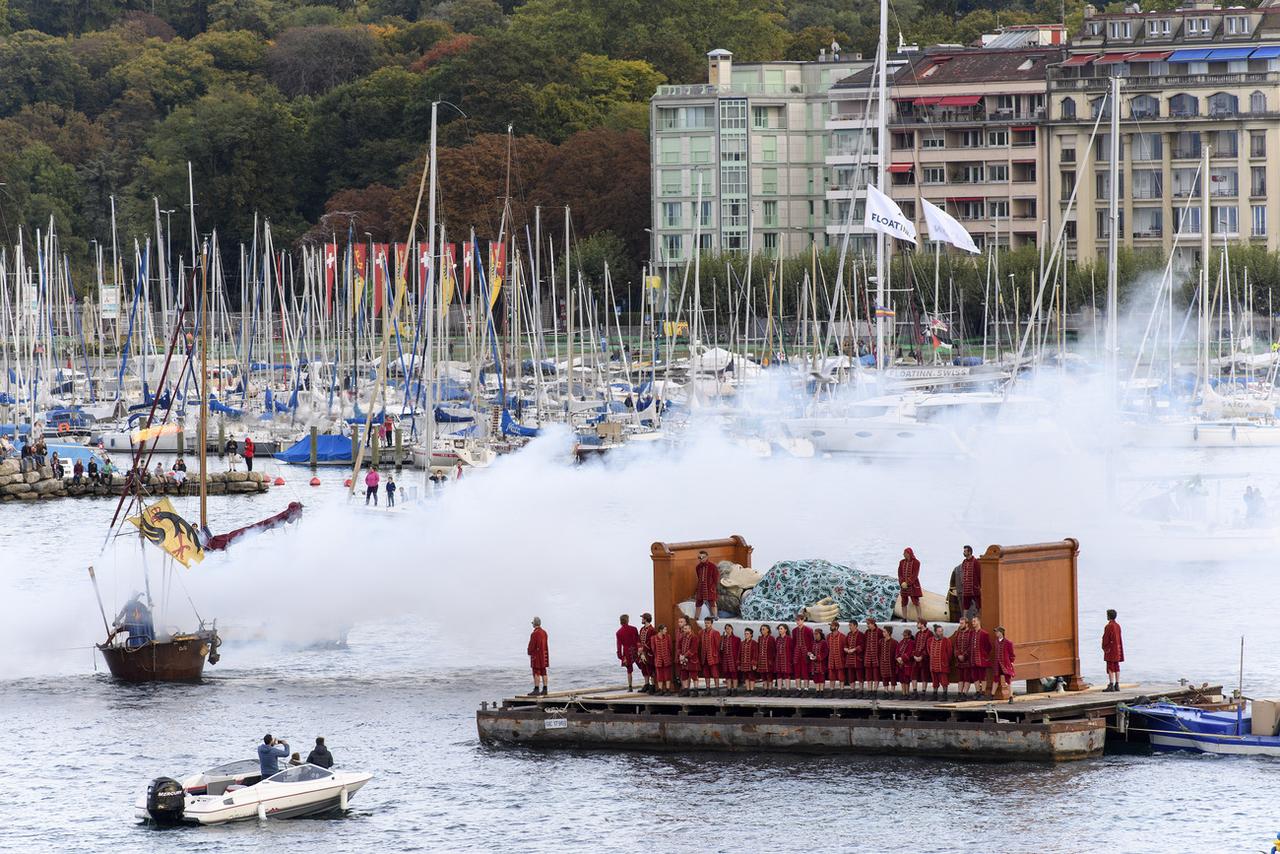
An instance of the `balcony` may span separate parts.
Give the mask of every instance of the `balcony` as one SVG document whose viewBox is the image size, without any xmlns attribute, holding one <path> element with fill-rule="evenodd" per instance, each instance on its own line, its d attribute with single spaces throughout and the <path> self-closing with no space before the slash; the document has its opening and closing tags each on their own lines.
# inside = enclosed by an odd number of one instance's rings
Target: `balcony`
<svg viewBox="0 0 1280 854">
<path fill-rule="evenodd" d="M 1045 111 L 1041 109 L 1028 112 L 998 111 L 986 112 L 979 108 L 959 108 L 931 113 L 914 113 L 893 115 L 889 117 L 889 127 L 926 125 L 933 126 L 986 124 L 1004 124 L 1033 123 L 1041 121 L 1045 118 Z"/>
<path fill-rule="evenodd" d="M 1129 92 L 1144 90 L 1155 91 L 1169 89 L 1181 89 L 1205 86 L 1221 87 L 1263 85 L 1280 85 L 1280 71 L 1226 73 L 1144 76 L 1132 76 L 1124 78 L 1124 91 Z M 1110 77 L 1069 78 L 1055 77 L 1055 71 L 1050 69 L 1048 87 L 1050 92 L 1061 93 L 1077 91 L 1092 92 L 1104 92 L 1110 89 Z"/>
<path fill-rule="evenodd" d="M 731 84 L 718 86 L 711 84 L 662 85 L 657 88 L 654 98 L 679 98 L 748 95 L 787 97 L 793 95 L 813 95 L 822 94 L 828 91 L 827 87 L 804 84 L 757 84 Z"/>
</svg>

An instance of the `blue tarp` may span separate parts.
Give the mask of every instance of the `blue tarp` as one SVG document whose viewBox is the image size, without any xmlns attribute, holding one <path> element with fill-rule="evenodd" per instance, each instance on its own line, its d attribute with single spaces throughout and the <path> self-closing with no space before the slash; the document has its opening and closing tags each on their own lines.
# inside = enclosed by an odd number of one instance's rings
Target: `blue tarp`
<svg viewBox="0 0 1280 854">
<path fill-rule="evenodd" d="M 238 418 L 243 416 L 243 410 L 236 408 L 230 406 L 222 403 L 216 399 L 210 398 L 209 406 L 212 411 L 228 415 Z"/>
<path fill-rule="evenodd" d="M 502 416 L 502 430 L 505 435 L 513 435 L 525 437 L 535 437 L 539 435 L 539 430 L 536 428 L 531 428 L 521 425 L 514 420 L 508 411 L 504 410 Z"/>
<path fill-rule="evenodd" d="M 337 463 L 352 462 L 354 458 L 353 444 L 350 436 L 323 434 L 317 436 L 317 463 Z M 290 464 L 310 464 L 310 436 L 300 440 L 287 450 L 274 455 L 275 459 Z"/>
<path fill-rule="evenodd" d="M 463 416 L 452 413 L 437 405 L 434 409 L 434 417 L 436 422 L 441 423 L 468 423 L 475 420 L 475 415 L 472 413 Z"/>
</svg>

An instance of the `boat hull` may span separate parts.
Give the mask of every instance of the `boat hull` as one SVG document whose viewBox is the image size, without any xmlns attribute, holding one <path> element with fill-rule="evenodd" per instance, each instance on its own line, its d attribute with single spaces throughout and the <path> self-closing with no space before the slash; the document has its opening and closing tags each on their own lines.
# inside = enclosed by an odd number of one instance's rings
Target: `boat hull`
<svg viewBox="0 0 1280 854">
<path fill-rule="evenodd" d="M 201 680 L 205 663 L 210 653 L 216 646 L 216 634 L 212 631 L 202 631 L 189 635 L 179 636 L 167 641 L 152 641 L 142 646 L 130 648 L 114 645 L 100 644 L 98 647 L 114 679 L 130 683 L 165 682 L 192 682 Z"/>
</svg>

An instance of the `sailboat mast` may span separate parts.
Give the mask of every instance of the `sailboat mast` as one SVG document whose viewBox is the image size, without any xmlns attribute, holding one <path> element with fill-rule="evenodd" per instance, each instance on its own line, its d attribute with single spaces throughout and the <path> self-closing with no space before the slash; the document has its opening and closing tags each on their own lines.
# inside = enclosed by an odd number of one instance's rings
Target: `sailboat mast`
<svg viewBox="0 0 1280 854">
<path fill-rule="evenodd" d="M 206 244 L 201 260 L 201 272 L 199 305 L 200 345 L 200 378 L 197 386 L 200 396 L 200 415 L 198 437 L 199 446 L 200 498 L 200 523 L 202 532 L 208 530 L 207 517 L 207 460 L 208 378 L 207 363 L 208 341 L 208 248 Z M 184 449 L 179 448 L 179 454 Z"/>
<path fill-rule="evenodd" d="M 876 184 L 882 183 L 886 170 L 888 143 L 886 138 L 887 114 L 887 54 L 888 0 L 880 0 L 879 39 L 877 54 L 878 99 L 876 144 L 877 150 L 877 161 Z M 882 232 L 876 231 L 876 362 L 878 370 L 885 368 L 888 363 L 885 357 L 885 333 L 882 309 L 886 307 L 885 268 L 885 256 L 886 238 Z"/>
<path fill-rule="evenodd" d="M 429 158 L 430 162 L 429 170 L 427 248 L 429 261 L 427 282 L 425 287 L 426 311 L 427 322 L 424 373 L 427 385 L 425 428 L 424 438 L 428 464 L 424 468 L 424 478 L 431 472 L 430 460 L 434 443 L 434 422 L 435 380 L 433 331 L 435 324 L 434 293 L 437 267 L 436 238 L 437 172 L 436 152 L 437 144 L 437 120 L 438 102 L 432 102 Z M 409 237 L 411 242 L 415 236 L 411 233 Z"/>
<path fill-rule="evenodd" d="M 1209 320 L 1210 316 L 1209 279 L 1209 266 L 1211 234 L 1210 212 L 1210 185 L 1209 168 L 1210 146 L 1205 144 L 1202 149 L 1201 182 L 1202 191 L 1201 196 L 1201 298 L 1199 332 L 1200 363 L 1199 368 L 1200 378 L 1207 388 L 1209 380 Z"/>
<path fill-rule="evenodd" d="M 1108 177 L 1110 194 L 1108 213 L 1109 228 L 1108 237 L 1106 354 L 1107 379 L 1110 403 L 1114 405 L 1118 365 L 1118 272 L 1117 267 L 1119 224 L 1119 123 L 1120 109 L 1118 99 L 1120 80 L 1119 76 L 1112 76 L 1109 99 L 1110 115 L 1109 162 Z"/>
</svg>

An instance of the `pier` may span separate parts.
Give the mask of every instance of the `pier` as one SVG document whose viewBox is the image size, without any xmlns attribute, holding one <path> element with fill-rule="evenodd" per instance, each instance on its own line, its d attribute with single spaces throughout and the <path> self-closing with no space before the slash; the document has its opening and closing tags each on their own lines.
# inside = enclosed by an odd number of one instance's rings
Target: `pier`
<svg viewBox="0 0 1280 854">
<path fill-rule="evenodd" d="M 1127 685 L 1112 694 L 1097 688 L 1068 692 L 1017 694 L 1009 700 L 928 701 L 924 700 L 826 698 L 819 696 L 779 697 L 750 695 L 681 697 L 643 694 L 612 687 L 560 692 L 543 697 L 517 696 L 481 706 L 476 717 L 480 741 L 492 745 L 587 749 L 752 751 L 924 756 L 982 761 L 1074 761 L 1101 756 L 1119 705 L 1147 698 L 1183 702 L 1222 692 L 1220 687 L 1198 688 L 1176 684 Z"/>
<path fill-rule="evenodd" d="M 116 473 L 108 480 L 73 482 L 71 478 L 56 478 L 48 464 L 22 473 L 17 460 L 6 460 L 0 464 L 0 502 L 23 501 L 34 501 L 68 497 L 118 497 L 123 493 L 129 480 L 125 474 Z M 270 489 L 271 479 L 261 472 L 231 471 L 208 473 L 207 493 L 211 495 L 265 493 Z M 179 495 L 196 494 L 199 490 L 199 477 L 193 472 L 181 485 L 169 477 L 161 478 L 150 472 L 146 477 L 144 492 L 150 495 Z"/>
</svg>

